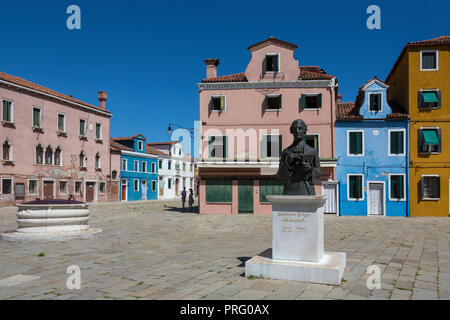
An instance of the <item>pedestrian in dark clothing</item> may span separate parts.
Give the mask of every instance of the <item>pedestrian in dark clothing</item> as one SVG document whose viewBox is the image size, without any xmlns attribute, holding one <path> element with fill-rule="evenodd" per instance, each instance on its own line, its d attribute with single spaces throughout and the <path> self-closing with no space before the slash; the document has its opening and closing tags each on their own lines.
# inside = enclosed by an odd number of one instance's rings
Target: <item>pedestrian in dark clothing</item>
<svg viewBox="0 0 450 320">
<path fill-rule="evenodd" d="M 186 195 L 186 189 L 184 186 L 183 189 L 181 193 L 182 208 L 185 208 Z"/>
<path fill-rule="evenodd" d="M 193 193 L 193 189 L 191 187 L 189 190 L 190 193 L 189 194 L 188 205 L 189 203 L 189 211 L 192 212 L 193 208 L 192 208 L 194 201 Z"/>
</svg>

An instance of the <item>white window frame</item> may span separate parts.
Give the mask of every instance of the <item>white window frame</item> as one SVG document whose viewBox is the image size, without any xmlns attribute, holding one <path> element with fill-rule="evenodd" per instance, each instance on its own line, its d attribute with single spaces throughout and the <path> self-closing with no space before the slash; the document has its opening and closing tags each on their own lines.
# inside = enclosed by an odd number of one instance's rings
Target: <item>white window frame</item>
<svg viewBox="0 0 450 320">
<path fill-rule="evenodd" d="M 102 130 L 103 132 L 103 127 L 101 123 L 96 123 L 95 126 L 95 139 L 98 140 L 102 140 L 103 138 Z M 97 137 L 97 125 L 101 126 L 100 127 L 100 137 Z"/>
<path fill-rule="evenodd" d="M 2 99 L 1 112 L 1 121 L 5 123 L 14 123 L 14 102 L 8 99 Z M 6 101 L 11 103 L 11 121 L 4 120 L 3 117 L 3 102 Z"/>
<path fill-rule="evenodd" d="M 354 201 L 356 202 L 365 200 L 365 183 L 364 174 L 356 173 L 348 173 L 347 176 L 347 201 Z M 362 194 L 362 198 L 350 198 L 350 185 L 349 181 L 350 176 L 361 176 L 362 178 L 361 182 Z"/>
<path fill-rule="evenodd" d="M 58 194 L 61 195 L 67 195 L 68 193 L 68 180 L 59 180 L 58 183 Z M 65 193 L 61 193 L 60 188 L 60 183 L 62 182 L 66 182 L 66 191 Z"/>
<path fill-rule="evenodd" d="M 63 151 L 62 147 L 58 145 L 55 149 L 53 153 L 53 166 L 63 166 Z M 58 165 L 56 165 L 55 159 L 56 151 L 59 147 L 60 151 L 60 164 Z"/>
<path fill-rule="evenodd" d="M 368 92 L 367 110 L 370 112 L 375 113 L 382 112 L 384 107 L 384 93 L 382 92 Z M 370 96 L 375 94 L 377 95 L 381 95 L 381 109 L 377 111 L 374 111 L 370 109 Z"/>
<path fill-rule="evenodd" d="M 350 129 L 352 130 L 347 130 L 347 156 L 354 157 L 360 157 L 364 156 L 365 152 L 365 132 L 366 131 L 362 130 Z M 350 154 L 350 133 L 352 133 L 353 132 L 361 132 L 362 134 L 362 153 L 360 154 Z"/>
<path fill-rule="evenodd" d="M 147 161 L 144 161 L 143 159 L 142 164 L 142 172 L 146 173 L 147 171 L 148 173 L 147 169 L 148 171 Z"/>
<path fill-rule="evenodd" d="M 14 195 L 14 178 L 12 177 L 2 177 L 0 182 L 1 182 L 0 186 L 1 192 L 0 194 L 4 195 L 3 191 L 3 180 L 11 180 L 11 193 L 8 194 L 4 194 L 6 195 Z"/>
<path fill-rule="evenodd" d="M 128 165 L 127 160 L 126 158 L 122 158 L 121 169 L 121 171 L 128 171 Z M 125 165 L 125 170 L 124 167 L 124 163 Z"/>
<path fill-rule="evenodd" d="M 266 106 L 264 107 L 264 111 L 271 112 L 280 112 L 278 111 L 282 110 L 282 105 L 281 103 L 280 108 L 274 109 L 270 109 Z M 283 101 L 282 98 L 282 94 L 266 94 L 264 95 L 266 101 L 267 97 L 271 98 L 276 97 L 281 97 L 281 101 Z"/>
<path fill-rule="evenodd" d="M 32 127 L 34 128 L 41 129 L 43 128 L 42 123 L 42 108 L 34 106 L 32 108 Z M 34 110 L 34 109 L 38 109 L 39 111 L 39 126 L 34 126 L 33 122 L 34 116 L 33 118 Z"/>
<path fill-rule="evenodd" d="M 388 156 L 405 156 L 406 154 L 406 129 L 392 129 L 388 130 Z M 390 149 L 391 145 L 391 132 L 403 132 L 403 153 L 399 154 L 392 154 Z"/>
<path fill-rule="evenodd" d="M 439 50 L 421 50 L 420 53 L 420 71 L 438 71 L 439 69 Z M 436 68 L 434 69 L 423 69 L 422 60 L 423 53 L 431 53 L 429 52 L 434 52 L 436 55 Z"/>
<path fill-rule="evenodd" d="M 143 151 L 143 141 L 139 140 L 138 141 L 138 149 L 139 151 Z"/>
<path fill-rule="evenodd" d="M 139 179 L 133 179 L 133 188 L 134 192 L 139 192 L 140 190 Z M 136 186 L 136 181 L 137 183 L 137 189 Z"/>
<path fill-rule="evenodd" d="M 139 172 L 139 160 L 134 160 L 133 162 L 133 166 L 134 172 Z"/>
<path fill-rule="evenodd" d="M 310 135 L 314 135 L 318 136 L 318 153 L 320 157 L 321 152 L 320 154 L 321 149 L 319 148 L 321 148 L 321 144 L 320 135 L 319 133 L 306 133 L 305 136 L 305 144 L 306 142 L 306 136 Z"/>
<path fill-rule="evenodd" d="M 319 112 L 322 108 L 323 107 L 313 108 L 305 108 L 307 107 L 300 109 L 303 111 L 301 112 L 306 111 L 315 111 L 319 110 Z M 304 93 L 302 92 L 300 96 L 301 99 L 301 95 L 310 96 L 318 96 L 322 94 L 323 93 Z M 322 98 L 323 100 L 323 97 Z"/>
<path fill-rule="evenodd" d="M 280 73 L 281 67 L 281 60 L 280 53 L 265 53 L 264 57 L 264 61 L 263 65 L 265 69 L 266 62 L 265 64 L 266 58 L 268 56 L 277 56 L 278 64 L 278 71 L 266 71 L 264 68 L 263 72 L 264 71 L 263 73 L 272 73 L 270 74 Z"/>
<path fill-rule="evenodd" d="M 39 180 L 37 179 L 28 179 L 27 182 L 27 194 L 30 195 L 38 195 L 38 184 Z M 35 193 L 30 193 L 29 190 L 30 185 L 30 181 L 35 181 L 36 183 L 36 188 Z"/>
<path fill-rule="evenodd" d="M 74 186 L 73 193 L 76 195 L 82 195 L 83 193 L 83 180 L 75 180 L 74 182 Z M 78 194 L 76 191 L 76 183 L 79 182 L 80 184 L 80 191 Z"/>
<path fill-rule="evenodd" d="M 442 106 L 442 92 L 441 95 L 441 102 L 440 100 L 441 106 L 438 105 L 437 107 L 425 108 L 418 105 L 417 108 L 419 111 L 424 110 L 436 110 L 441 108 Z M 437 96 L 440 91 L 440 90 L 436 88 L 431 88 L 433 89 L 420 89 L 419 91 L 422 95 L 423 93 L 424 92 L 435 92 Z"/>
<path fill-rule="evenodd" d="M 427 130 L 429 129 L 431 130 L 435 130 L 439 132 L 440 129 L 442 133 L 442 129 L 439 127 L 420 127 L 419 130 L 425 130 L 423 129 Z M 437 154 L 435 155 L 441 154 L 442 150 L 441 152 L 418 152 L 418 154 Z M 442 149 L 442 142 L 440 140 L 441 147 L 441 151 Z"/>
<path fill-rule="evenodd" d="M 210 96 L 210 100 L 211 102 L 212 98 L 219 98 L 224 97 L 225 105 L 224 109 L 222 110 L 208 110 L 211 112 L 222 112 L 227 111 L 227 102 L 226 95 L 212 95 Z"/>
<path fill-rule="evenodd" d="M 106 194 L 106 182 L 104 181 L 100 181 L 98 184 L 98 193 L 101 194 Z M 102 183 L 103 184 L 104 184 L 105 187 L 103 192 L 102 192 L 100 187 Z"/>
<path fill-rule="evenodd" d="M 151 162 L 151 172 L 154 173 L 156 172 L 156 163 L 155 162 Z"/>
<path fill-rule="evenodd" d="M 402 202 L 406 201 L 406 174 L 402 173 L 390 173 L 388 176 L 389 180 L 388 181 L 388 189 L 389 187 L 388 193 L 388 197 L 389 201 L 398 202 Z M 391 176 L 403 176 L 403 198 L 399 199 L 395 198 L 391 198 Z"/>
<path fill-rule="evenodd" d="M 424 174 L 426 175 L 421 175 L 420 187 L 421 195 L 421 200 L 426 201 L 438 201 L 442 199 L 440 198 L 424 198 L 423 195 L 423 178 L 426 177 L 439 177 L 440 179 L 440 175 L 436 174 Z M 440 191 L 439 189 L 439 195 L 441 192 Z"/>
<path fill-rule="evenodd" d="M 57 114 L 57 132 L 64 133 L 66 133 L 66 114 L 59 112 Z M 62 115 L 64 119 L 63 123 L 64 129 L 63 127 L 63 131 L 60 131 L 58 127 L 59 121 L 59 116 Z"/>
<path fill-rule="evenodd" d="M 80 137 L 86 137 L 87 135 L 87 129 L 88 123 L 86 119 L 84 119 L 80 118 L 79 120 L 79 124 L 78 133 Z M 81 121 L 84 121 L 85 123 L 84 130 L 84 134 L 82 135 L 80 135 Z"/>
</svg>

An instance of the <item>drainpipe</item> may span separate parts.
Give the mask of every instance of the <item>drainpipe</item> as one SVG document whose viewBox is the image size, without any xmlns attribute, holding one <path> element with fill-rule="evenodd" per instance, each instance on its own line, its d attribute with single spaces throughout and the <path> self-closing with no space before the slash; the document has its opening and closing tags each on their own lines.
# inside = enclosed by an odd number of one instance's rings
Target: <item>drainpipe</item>
<svg viewBox="0 0 450 320">
<path fill-rule="evenodd" d="M 406 125 L 406 132 L 408 139 L 405 139 L 407 143 L 404 143 L 407 145 L 405 146 L 406 152 L 406 164 L 405 168 L 406 186 L 408 186 L 407 199 L 406 198 L 407 203 L 406 214 L 407 217 L 410 217 L 410 188 L 411 190 L 410 181 L 410 175 L 409 177 L 410 172 L 409 163 L 410 159 L 409 152 L 410 152 L 409 147 L 409 120 L 407 120 Z"/>
</svg>

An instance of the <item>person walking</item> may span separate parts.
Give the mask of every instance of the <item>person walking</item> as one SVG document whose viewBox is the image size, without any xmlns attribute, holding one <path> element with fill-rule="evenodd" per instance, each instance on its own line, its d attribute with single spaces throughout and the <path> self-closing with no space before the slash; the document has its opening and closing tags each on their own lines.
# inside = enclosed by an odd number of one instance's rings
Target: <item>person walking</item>
<svg viewBox="0 0 450 320">
<path fill-rule="evenodd" d="M 194 201 L 193 193 L 193 189 L 191 187 L 189 190 L 190 193 L 189 194 L 188 205 L 189 203 L 189 211 L 192 212 L 193 208 L 192 208 Z"/>
<path fill-rule="evenodd" d="M 185 203 L 187 194 L 186 193 L 186 189 L 184 186 L 183 189 L 181 192 L 181 198 L 182 204 L 182 208 L 185 208 Z"/>
</svg>

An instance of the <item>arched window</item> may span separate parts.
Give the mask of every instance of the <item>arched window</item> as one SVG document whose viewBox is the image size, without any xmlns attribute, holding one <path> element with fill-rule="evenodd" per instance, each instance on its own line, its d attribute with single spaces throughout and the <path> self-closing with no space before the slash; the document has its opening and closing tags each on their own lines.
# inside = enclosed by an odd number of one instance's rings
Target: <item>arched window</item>
<svg viewBox="0 0 450 320">
<path fill-rule="evenodd" d="M 36 148 L 36 164 L 43 164 L 43 149 L 42 145 L 39 144 Z"/>
<path fill-rule="evenodd" d="M 58 166 L 61 165 L 61 147 L 58 146 L 55 151 L 54 156 L 54 165 Z"/>
<path fill-rule="evenodd" d="M 6 161 L 11 161 L 12 159 L 12 148 L 11 144 L 7 139 L 3 144 L 3 160 Z"/>
<path fill-rule="evenodd" d="M 51 165 L 52 163 L 53 154 L 53 150 L 50 145 L 48 145 L 45 151 L 45 164 L 48 165 L 48 164 Z"/>
<path fill-rule="evenodd" d="M 118 171 L 114 170 L 112 172 L 112 179 L 117 179 L 117 172 Z"/>
<path fill-rule="evenodd" d="M 100 154 L 97 152 L 95 156 L 95 168 L 97 169 L 101 168 L 101 165 Z"/>
<path fill-rule="evenodd" d="M 80 161 L 80 167 L 85 167 L 86 156 L 85 155 L 83 151 L 81 151 L 79 155 Z"/>
</svg>

